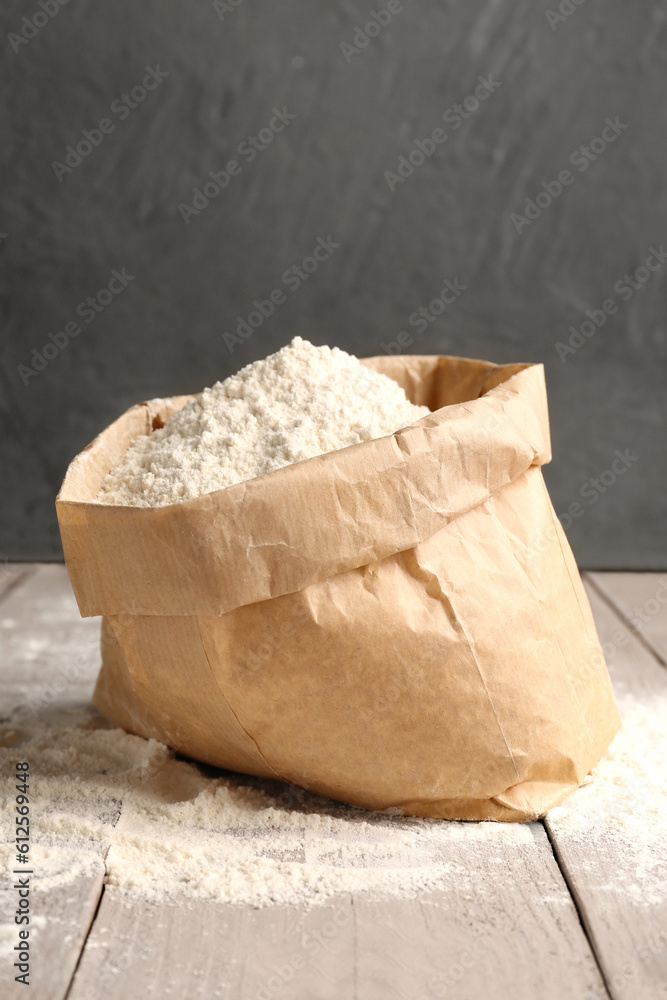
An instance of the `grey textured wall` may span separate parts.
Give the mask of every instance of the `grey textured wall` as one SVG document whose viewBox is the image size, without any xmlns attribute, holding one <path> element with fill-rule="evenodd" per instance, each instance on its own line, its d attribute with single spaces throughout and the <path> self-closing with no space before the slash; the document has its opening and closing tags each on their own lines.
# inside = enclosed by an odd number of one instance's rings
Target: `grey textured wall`
<svg viewBox="0 0 667 1000">
<path fill-rule="evenodd" d="M 406 0 L 365 47 L 341 49 L 387 0 L 189 1 L 42 2 L 5 1 L 0 18 L 3 92 L 0 269 L 2 316 L 2 498 L 0 554 L 10 558 L 61 557 L 53 500 L 68 461 L 106 424 L 131 404 L 147 397 L 194 391 L 284 344 L 296 333 L 367 356 L 388 349 L 402 331 L 413 336 L 406 352 L 459 354 L 496 360 L 546 362 L 555 458 L 546 474 L 558 514 L 579 503 L 567 530 L 580 563 L 588 567 L 665 568 L 665 303 L 667 264 L 654 257 L 633 288 L 625 281 L 667 237 L 665 179 L 667 12 L 664 3 L 593 0 L 552 0 Z M 278 286 L 287 297 L 249 338 L 236 344 L 223 336 Z M 195 215 L 179 207 L 232 159 L 239 165 L 226 187 Z M 309 255 L 319 236 L 341 244 L 299 287 L 282 275 Z M 438 127 L 434 151 L 400 183 L 386 177 Z M 411 315 L 439 295 L 446 279 L 466 287 L 432 322 Z M 275 108 L 296 116 L 261 149 L 238 145 L 270 125 Z M 575 335 L 576 349 L 559 358 L 558 348 L 608 299 L 609 313 L 591 336 Z M 107 119 L 80 161 L 66 153 Z M 461 118 L 454 107 L 478 88 L 480 76 L 487 79 L 484 101 L 469 100 Z M 103 295 L 114 270 L 134 276 Z M 514 219 L 542 191 L 533 220 Z M 554 180 L 565 169 L 570 179 L 559 195 Z"/>
</svg>

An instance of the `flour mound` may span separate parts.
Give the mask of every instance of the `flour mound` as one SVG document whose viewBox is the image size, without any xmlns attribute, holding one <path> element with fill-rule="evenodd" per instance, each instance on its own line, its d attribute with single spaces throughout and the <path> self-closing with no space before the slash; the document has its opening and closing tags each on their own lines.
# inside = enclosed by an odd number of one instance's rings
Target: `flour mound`
<svg viewBox="0 0 667 1000">
<path fill-rule="evenodd" d="M 235 375 L 204 390 L 152 434 L 134 439 L 121 463 L 107 474 L 98 497 L 104 503 L 149 507 L 159 507 L 188 500 L 276 470 L 299 461 L 393 433 L 428 414 L 428 408 L 410 403 L 401 387 L 390 378 L 366 368 L 358 359 L 335 347 L 317 347 L 297 336 L 289 345 L 265 359 L 250 364 Z"/>
<path fill-rule="evenodd" d="M 129 904 L 136 898 L 185 906 L 204 900 L 256 907 L 280 905 L 311 907 L 351 893 L 369 892 L 376 898 L 415 898 L 434 890 L 472 891 L 474 867 L 456 850 L 461 841 L 473 855 L 478 841 L 501 843 L 520 851 L 534 842 L 528 825 L 483 823 L 473 825 L 369 812 L 319 797 L 293 786 L 252 777 L 233 775 L 177 759 L 165 745 L 110 727 L 86 702 L 68 707 L 55 707 L 35 717 L 23 708 L 8 722 L 0 723 L 0 807 L 8 816 L 14 807 L 16 760 L 30 762 L 30 795 L 36 809 L 29 854 L 43 891 L 65 886 L 81 876 L 104 872 L 105 885 L 122 894 Z M 0 956 L 6 944 L 16 942 L 13 916 L 0 926 Z M 9 840 L 0 846 L 0 861 L 9 872 L 17 849 Z"/>
<path fill-rule="evenodd" d="M 433 889 L 459 897 L 496 892 L 499 886 L 488 866 L 490 844 L 499 847 L 491 860 L 500 866 L 534 848 L 536 824 L 451 822 L 370 812 L 327 800 L 296 787 L 259 778 L 231 774 L 180 760 L 165 745 L 114 729 L 85 702 L 69 706 L 57 705 L 35 716 L 25 708 L 0 725 L 0 808 L 8 817 L 14 807 L 16 760 L 30 761 L 30 796 L 37 810 L 31 833 L 30 857 L 44 892 L 105 869 L 105 883 L 131 901 L 136 898 L 189 905 L 204 899 L 243 906 L 315 906 L 352 893 L 369 892 L 373 898 L 420 898 Z M 663 906 L 667 897 L 667 811 L 665 807 L 665 775 L 667 771 L 667 697 L 657 694 L 643 703 L 627 696 L 618 699 L 624 726 L 588 783 L 547 814 L 561 845 L 580 844 L 591 872 L 602 854 L 616 863 L 613 881 L 598 887 L 623 900 L 647 908 Z M 16 942 L 13 916 L 0 925 L 0 956 Z M 0 844 L 0 863 L 10 872 L 16 851 L 9 839 Z M 562 895 L 542 897 L 549 905 L 569 900 L 563 886 Z"/>
<path fill-rule="evenodd" d="M 642 906 L 664 906 L 667 899 L 667 696 L 657 693 L 644 702 L 617 688 L 616 691 L 623 727 L 600 762 L 592 769 L 593 781 L 584 785 L 548 813 L 548 821 L 563 845 L 573 842 L 591 859 L 591 870 L 597 852 L 603 851 L 607 859 L 616 863 L 614 880 L 597 887 L 612 897 L 621 895 Z"/>
</svg>

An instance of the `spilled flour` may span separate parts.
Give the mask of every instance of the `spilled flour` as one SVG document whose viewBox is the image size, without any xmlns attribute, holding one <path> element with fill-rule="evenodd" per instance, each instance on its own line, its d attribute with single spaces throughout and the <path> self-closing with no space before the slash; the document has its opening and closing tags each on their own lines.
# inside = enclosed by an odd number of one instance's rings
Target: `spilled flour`
<svg viewBox="0 0 667 1000">
<path fill-rule="evenodd" d="M 609 858 L 618 859 L 614 880 L 605 888 L 611 893 L 621 893 L 638 904 L 658 905 L 667 901 L 667 697 L 663 696 L 644 702 L 616 692 L 623 725 L 605 758 L 593 769 L 593 780 L 580 788 L 548 813 L 549 824 L 561 843 L 573 843 L 583 848 L 589 860 L 581 862 L 595 871 L 595 857 L 602 852 Z"/>
<path fill-rule="evenodd" d="M 529 825 L 461 824 L 371 813 L 332 802 L 281 783 L 231 775 L 178 760 L 163 744 L 128 734 L 79 709 L 66 717 L 54 711 L 38 722 L 27 718 L 0 733 L 0 766 L 6 779 L 20 757 L 31 764 L 31 796 L 34 803 L 32 859 L 43 889 L 63 876 L 59 848 L 77 859 L 77 871 L 106 857 L 106 882 L 153 901 L 175 896 L 263 906 L 272 903 L 308 905 L 325 901 L 336 894 L 371 890 L 382 895 L 411 896 L 449 884 L 464 888 L 471 874 L 468 866 L 456 860 L 455 842 L 488 840 L 532 845 L 533 834 Z M 10 860 L 11 849 L 3 848 L 3 860 Z"/>
<path fill-rule="evenodd" d="M 463 891 L 470 880 L 474 841 L 531 845 L 534 836 L 530 824 L 456 823 L 370 813 L 344 806 L 279 783 L 232 775 L 178 760 L 164 745 L 111 728 L 89 708 L 53 709 L 36 719 L 27 712 L 0 728 L 0 766 L 6 791 L 17 758 L 30 761 L 33 832 L 31 858 L 44 890 L 105 864 L 107 883 L 150 900 L 203 899 L 262 906 L 274 903 L 313 905 L 340 893 L 371 891 L 379 895 L 408 896 L 447 886 Z M 667 766 L 667 698 L 645 703 L 621 700 L 624 727 L 606 759 L 595 769 L 593 780 L 548 814 L 559 837 L 581 841 L 593 859 L 602 844 L 622 859 L 614 889 L 649 905 L 667 896 L 667 814 L 664 807 Z M 7 845 L 0 850 L 3 862 L 10 863 L 13 852 Z"/>
</svg>

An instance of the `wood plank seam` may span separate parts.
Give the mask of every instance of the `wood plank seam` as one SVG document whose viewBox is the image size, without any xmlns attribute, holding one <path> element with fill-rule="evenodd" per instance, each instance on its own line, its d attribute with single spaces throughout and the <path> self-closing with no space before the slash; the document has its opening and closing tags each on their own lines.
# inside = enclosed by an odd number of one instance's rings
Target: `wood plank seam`
<svg viewBox="0 0 667 1000">
<path fill-rule="evenodd" d="M 105 885 L 103 881 L 100 893 L 94 913 L 84 936 L 76 963 L 72 971 L 71 977 L 63 998 L 63 1000 L 67 1000 L 71 993 L 75 978 L 78 970 L 89 938 L 98 916 L 104 895 L 105 891 Z"/>
<path fill-rule="evenodd" d="M 647 829 L 652 818 L 658 819 L 657 804 L 658 781 L 649 774 L 654 735 L 657 753 L 663 740 L 650 730 L 651 698 L 657 698 L 656 708 L 667 698 L 667 680 L 662 662 L 625 619 L 628 614 L 644 622 L 634 603 L 649 611 L 654 606 L 645 601 L 652 584 L 645 579 L 630 581 L 611 573 L 585 582 L 602 645 L 621 709 L 630 730 L 621 735 L 617 754 L 612 753 L 620 772 L 605 772 L 618 786 L 598 787 L 598 797 L 594 787 L 574 796 L 578 803 L 565 803 L 544 817 L 546 829 L 602 970 L 606 973 L 605 982 L 614 1000 L 635 1000 L 639 996 L 656 999 L 664 996 L 665 973 L 664 902 L 660 900 L 659 882 L 649 883 L 641 852 L 642 836 L 634 822 L 635 804 Z M 650 734 L 640 745 L 642 750 L 639 758 L 631 742 L 645 724 Z M 656 624 L 667 621 L 667 610 L 662 599 L 655 613 Z M 646 841 L 646 849 L 656 847 L 655 861 L 661 856 L 657 837 Z M 640 765 L 643 758 L 650 765 L 644 782 Z M 618 799 L 618 823 L 615 819 L 615 803 Z M 642 584 L 635 587 L 637 600 L 629 583 Z M 640 761 L 639 772 L 634 771 L 636 761 Z M 602 993 L 591 992 L 590 1000 Z M 591 821 L 585 822 L 590 807 Z M 650 809 L 642 813 L 645 803 Z"/>
<path fill-rule="evenodd" d="M 593 956 L 600 976 L 603 983 L 608 1000 L 613 1000 L 613 995 L 610 984 L 606 976 L 595 942 L 591 929 L 586 918 L 585 910 L 576 888 L 571 882 L 562 861 L 556 844 L 551 835 L 547 824 L 541 820 L 556 863 L 567 889 L 578 917 L 582 932 Z"/>
<path fill-rule="evenodd" d="M 595 591 L 601 599 L 615 614 L 619 618 L 621 623 L 628 631 L 631 635 L 637 639 L 640 643 L 663 668 L 667 668 L 667 664 L 661 651 L 652 644 L 646 637 L 642 631 L 641 632 L 618 604 L 614 600 L 598 583 L 589 572 L 582 575 L 586 581 Z"/>
<path fill-rule="evenodd" d="M 37 564 L 20 569 L 16 569 L 13 573 L 4 564 L 0 570 L 0 602 L 5 599 L 20 585 L 27 581 L 37 570 Z"/>
</svg>

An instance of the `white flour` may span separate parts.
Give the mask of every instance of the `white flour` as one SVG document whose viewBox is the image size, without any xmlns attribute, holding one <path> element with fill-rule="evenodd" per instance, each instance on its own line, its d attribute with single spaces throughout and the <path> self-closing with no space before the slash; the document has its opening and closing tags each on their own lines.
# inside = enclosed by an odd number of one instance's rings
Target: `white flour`
<svg viewBox="0 0 667 1000">
<path fill-rule="evenodd" d="M 613 881 L 607 886 L 597 886 L 614 894 L 621 893 L 639 904 L 656 905 L 667 901 L 667 697 L 663 696 L 644 702 L 616 693 L 624 726 L 615 739 L 609 752 L 593 770 L 593 779 L 549 812 L 548 819 L 560 842 L 582 848 L 588 857 L 589 870 L 595 872 L 595 857 L 603 851 L 606 858 L 618 860 Z"/>
<path fill-rule="evenodd" d="M 301 790 L 251 778 L 227 776 L 176 759 L 164 745 L 113 729 L 89 709 L 55 710 L 35 721 L 26 711 L 12 729 L 0 726 L 0 773 L 6 798 L 1 807 L 10 812 L 14 761 L 30 761 L 33 810 L 32 858 L 43 890 L 105 863 L 107 883 L 148 899 L 211 900 L 260 906 L 274 903 L 312 905 L 342 893 L 370 890 L 377 896 L 416 896 L 431 889 L 446 888 L 465 893 L 475 881 L 475 841 L 510 844 L 519 851 L 532 847 L 532 825 L 433 821 L 369 813 L 313 796 Z M 621 700 L 625 726 L 607 757 L 595 770 L 595 778 L 548 815 L 561 840 L 579 841 L 594 865 L 595 854 L 618 855 L 620 861 L 612 890 L 649 906 L 667 897 L 667 812 L 664 807 L 667 760 L 667 698 L 645 703 Z M 2 863 L 12 861 L 10 846 L 0 849 Z"/>
<path fill-rule="evenodd" d="M 471 881 L 471 868 L 460 860 L 461 842 L 488 840 L 530 846 L 534 838 L 529 825 L 463 824 L 379 815 L 340 805 L 288 786 L 250 778 L 210 776 L 194 765 L 177 760 L 163 745 L 110 728 L 98 717 L 82 717 L 58 718 L 56 712 L 41 723 L 27 719 L 13 732 L 0 728 L 0 746 L 18 742 L 21 748 L 0 749 L 0 771 L 5 789 L 17 758 L 31 762 L 31 795 L 34 806 L 32 859 L 43 890 L 62 883 L 64 862 L 69 851 L 72 878 L 106 856 L 107 883 L 153 901 L 177 896 L 256 905 L 321 903 L 338 893 L 372 890 L 379 895 L 411 896 L 449 884 L 462 891 Z M 0 850 L 1 860 L 12 860 L 10 846 Z"/>
<path fill-rule="evenodd" d="M 107 503 L 140 506 L 161 506 L 190 499 L 270 472 L 290 464 L 395 432 L 428 414 L 428 408 L 410 404 L 402 388 L 392 380 L 363 366 L 356 358 L 337 348 L 317 347 L 297 336 L 288 346 L 265 359 L 246 366 L 240 372 L 202 392 L 152 434 L 135 439 L 120 465 L 108 472 L 98 498 Z"/>
</svg>

